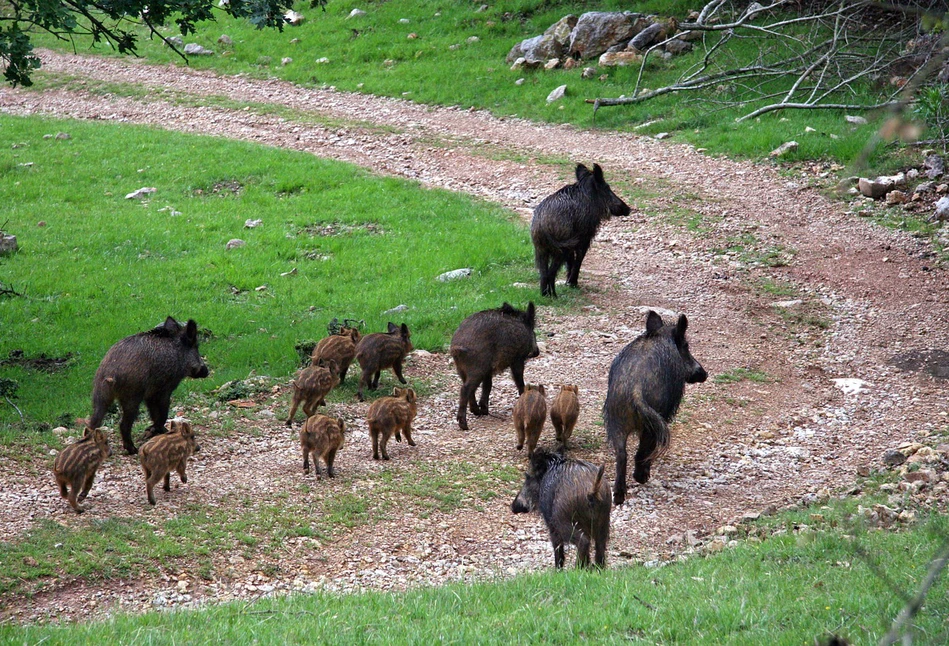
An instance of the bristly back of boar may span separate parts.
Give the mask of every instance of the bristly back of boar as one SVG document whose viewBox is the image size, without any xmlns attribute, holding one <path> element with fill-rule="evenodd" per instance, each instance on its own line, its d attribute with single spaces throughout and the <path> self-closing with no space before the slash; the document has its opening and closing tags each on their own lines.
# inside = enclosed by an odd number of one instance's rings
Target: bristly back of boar
<svg viewBox="0 0 949 646">
<path fill-rule="evenodd" d="M 535 209 L 531 224 L 531 235 L 535 250 L 535 264 L 539 272 L 541 292 L 543 296 L 556 297 L 555 283 L 557 274 L 563 265 L 567 266 L 567 285 L 577 287 L 580 267 L 594 237 L 602 222 L 612 217 L 621 217 L 629 215 L 630 207 L 614 193 L 605 180 L 600 166 L 595 164 L 592 172 L 581 163 L 575 168 L 576 182 L 566 186 L 544 199 Z"/>
<path fill-rule="evenodd" d="M 147 436 L 163 433 L 170 406 L 171 394 L 185 377 L 203 378 L 208 376 L 209 370 L 198 350 L 198 335 L 196 322 L 190 319 L 184 327 L 169 316 L 162 325 L 150 330 L 124 338 L 111 347 L 100 364 L 95 376 L 92 396 L 93 412 L 87 424 L 92 427 L 100 426 L 111 404 L 117 399 L 122 410 L 120 429 L 124 448 L 131 455 L 138 451 L 131 439 L 131 429 L 142 401 L 146 404 L 152 423 Z"/>
</svg>

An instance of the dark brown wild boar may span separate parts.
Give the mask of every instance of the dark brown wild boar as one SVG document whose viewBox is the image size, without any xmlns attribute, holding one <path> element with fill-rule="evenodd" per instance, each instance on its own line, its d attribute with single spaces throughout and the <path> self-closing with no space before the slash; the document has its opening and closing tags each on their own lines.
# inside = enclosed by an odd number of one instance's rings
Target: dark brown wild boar
<svg viewBox="0 0 949 646">
<path fill-rule="evenodd" d="M 608 390 L 603 410 L 607 436 L 616 453 L 616 472 L 613 494 L 614 504 L 619 505 L 624 502 L 626 493 L 627 453 L 627 442 L 630 435 L 638 436 L 639 444 L 635 456 L 634 479 L 642 485 L 649 480 L 653 462 L 668 449 L 670 438 L 668 424 L 676 414 L 682 399 L 686 385 L 704 382 L 709 374 L 691 354 L 686 335 L 689 320 L 681 314 L 675 324 L 665 324 L 659 314 L 650 310 L 646 319 L 646 331 L 626 346 L 613 360 L 609 373 Z"/>
<path fill-rule="evenodd" d="M 386 449 L 389 438 L 394 435 L 396 440 L 401 442 L 401 433 L 404 433 L 408 445 L 412 446 L 416 445 L 411 436 L 411 425 L 417 413 L 417 402 L 416 393 L 410 388 L 403 388 L 394 387 L 392 396 L 382 397 L 373 402 L 367 414 L 367 420 L 373 448 L 373 459 L 380 460 L 380 451 L 382 459 L 389 460 L 389 456 Z"/>
<path fill-rule="evenodd" d="M 577 385 L 562 385 L 559 392 L 553 400 L 550 410 L 550 417 L 556 433 L 556 440 L 565 447 L 572 434 L 579 415 L 578 389 Z"/>
<path fill-rule="evenodd" d="M 356 355 L 356 348 L 361 338 L 360 331 L 356 328 L 345 327 L 340 329 L 340 333 L 331 335 L 319 341 L 312 354 L 311 365 L 318 365 L 320 360 L 334 360 L 339 368 L 339 378 L 340 384 L 344 383 L 349 367 Z"/>
<path fill-rule="evenodd" d="M 457 421 L 461 430 L 468 430 L 466 406 L 477 416 L 487 415 L 493 376 L 509 368 L 519 394 L 524 392 L 523 372 L 526 360 L 539 356 L 539 351 L 534 334 L 535 320 L 535 306 L 531 301 L 525 313 L 505 302 L 500 308 L 480 311 L 469 316 L 461 323 L 452 337 L 450 351 L 462 384 L 460 391 Z M 476 390 L 481 386 L 480 401 L 476 401 Z"/>
<path fill-rule="evenodd" d="M 513 419 L 517 437 L 517 449 L 521 450 L 526 443 L 529 456 L 533 453 L 539 440 L 547 415 L 547 405 L 545 397 L 545 388 L 542 384 L 536 386 L 528 384 L 514 405 L 513 414 Z"/>
<path fill-rule="evenodd" d="M 405 323 L 399 327 L 389 321 L 387 333 L 372 333 L 361 338 L 356 349 L 356 358 L 361 368 L 361 374 L 357 396 L 359 401 L 363 401 L 363 388 L 368 385 L 370 390 L 374 390 L 378 387 L 381 371 L 391 367 L 395 375 L 402 384 L 407 383 L 402 374 L 402 362 L 406 355 L 414 350 L 410 337 L 410 331 Z"/>
<path fill-rule="evenodd" d="M 208 368 L 198 351 L 197 325 L 190 319 L 184 327 L 169 316 L 162 325 L 148 331 L 126 337 L 111 347 L 100 364 L 95 376 L 92 396 L 93 412 L 87 424 L 94 429 L 99 427 L 113 402 L 117 399 L 121 408 L 120 430 L 124 448 L 129 455 L 138 452 L 131 438 L 131 430 L 142 402 L 146 404 L 152 423 L 145 435 L 146 438 L 162 433 L 168 416 L 171 394 L 185 377 L 204 378 L 209 374 Z"/>
<path fill-rule="evenodd" d="M 79 514 L 84 511 L 79 505 L 87 496 L 92 486 L 97 470 L 104 460 L 113 454 L 104 431 L 87 428 L 83 437 L 75 443 L 64 448 L 56 457 L 53 469 L 62 498 L 67 499 L 74 510 Z"/>
<path fill-rule="evenodd" d="M 170 491 L 170 471 L 177 470 L 182 483 L 187 483 L 186 466 L 189 457 L 200 450 L 200 446 L 196 443 L 191 425 L 187 421 L 176 419 L 170 423 L 170 431 L 152 438 L 140 447 L 140 460 L 145 477 L 148 502 L 152 505 L 157 504 L 153 491 L 155 485 L 164 478 L 164 491 Z"/>
<path fill-rule="evenodd" d="M 302 401 L 304 414 L 309 417 L 315 414 L 318 407 L 326 405 L 325 396 L 339 383 L 337 363 L 333 360 L 321 360 L 319 365 L 312 365 L 302 370 L 291 384 L 293 393 L 290 411 L 286 424 L 292 427 L 292 422 L 298 407 Z"/>
<path fill-rule="evenodd" d="M 595 163 L 592 172 L 583 164 L 578 164 L 575 169 L 576 183 L 566 186 L 546 198 L 535 208 L 531 224 L 531 235 L 535 250 L 535 263 L 540 275 L 540 286 L 542 295 L 556 298 L 555 284 L 557 273 L 565 263 L 567 270 L 566 282 L 568 286 L 577 287 L 580 268 L 593 239 L 603 221 L 613 217 L 625 217 L 631 212 L 630 207 L 614 193 L 605 181 L 601 167 Z"/>
<path fill-rule="evenodd" d="M 604 478 L 604 467 L 578 460 L 564 459 L 562 455 L 538 450 L 532 455 L 530 468 L 525 475 L 524 485 L 510 507 L 514 513 L 525 513 L 539 509 L 548 528 L 557 568 L 563 568 L 565 563 L 565 543 L 571 543 L 577 546 L 577 566 L 589 567 L 591 545 L 594 549 L 594 563 L 596 567 L 604 567 L 606 563 L 606 549 L 609 536 L 610 514 L 611 510 L 609 484 Z"/>
<path fill-rule="evenodd" d="M 313 462 L 317 479 L 321 479 L 321 472 L 318 460 L 322 458 L 326 465 L 329 478 L 335 477 L 334 462 L 336 453 L 343 448 L 345 441 L 344 437 L 345 425 L 343 420 L 317 414 L 307 418 L 300 430 L 300 440 L 303 458 L 304 473 L 309 473 L 309 459 L 311 452 L 313 456 Z"/>
</svg>

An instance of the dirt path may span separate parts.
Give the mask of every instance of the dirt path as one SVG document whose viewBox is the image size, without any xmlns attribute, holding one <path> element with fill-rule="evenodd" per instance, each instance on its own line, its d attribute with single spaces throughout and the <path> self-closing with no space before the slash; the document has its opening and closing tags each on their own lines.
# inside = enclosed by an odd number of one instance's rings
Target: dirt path
<svg viewBox="0 0 949 646">
<path fill-rule="evenodd" d="M 692 351 L 714 377 L 744 368 L 766 374 L 767 381 L 716 382 L 689 387 L 669 452 L 646 487 L 632 485 L 627 503 L 614 510 L 609 560 L 651 559 L 690 549 L 685 532 L 705 537 L 724 524 L 854 482 L 857 466 L 879 466 L 882 450 L 945 425 L 946 405 L 943 385 L 926 374 L 900 371 L 891 364 L 894 356 L 946 347 L 949 334 L 949 281 L 943 269 L 928 266 L 926 244 L 847 214 L 800 180 L 790 180 L 765 167 L 706 157 L 691 148 L 613 132 L 581 131 L 448 108 L 432 108 L 396 100 L 295 87 L 282 82 L 227 77 L 175 67 L 150 67 L 133 61 L 42 53 L 44 70 L 101 82 L 134 84 L 151 91 L 137 99 L 65 89 L 39 93 L 0 88 L 0 111 L 137 123 L 300 150 L 496 201 L 530 218 L 530 208 L 565 182 L 560 169 L 538 161 L 552 156 L 602 166 L 617 192 L 634 188 L 634 215 L 605 225 L 590 251 L 580 282 L 593 305 L 569 317 L 541 308 L 538 323 L 545 346 L 541 357 L 528 363 L 527 381 L 547 383 L 579 382 L 583 409 L 579 456 L 613 466 L 597 424 L 611 358 L 641 330 L 647 306 L 688 313 Z M 176 569 L 130 584 L 52 584 L 28 604 L 14 603 L 7 615 L 18 620 L 87 615 L 69 601 L 92 598 L 96 611 L 251 597 L 276 590 L 386 588 L 512 573 L 550 566 L 550 549 L 538 518 L 513 517 L 507 507 L 517 485 L 502 485 L 493 497 L 472 500 L 451 513 L 389 509 L 383 518 L 327 543 L 299 538 L 275 553 L 219 554 L 209 583 Z M 300 485 L 297 450 L 278 421 L 261 421 L 258 434 L 208 441 L 186 491 L 153 512 L 144 508 L 137 469 L 129 459 L 114 460 L 89 499 L 96 504 L 81 519 L 65 511 L 43 470 L 25 474 L 14 464 L 0 499 L 0 541 L 14 538 L 42 517 L 78 527 L 111 515 L 160 521 L 197 502 L 213 505 L 252 489 L 264 500 Z M 417 449 L 398 445 L 390 466 L 364 459 L 368 438 L 358 429 L 336 467 L 351 474 L 308 495 L 318 498 L 348 492 L 367 496 L 365 475 L 396 467 L 411 479 L 424 464 L 447 464 L 467 478 L 489 473 L 499 463 L 521 465 L 509 419 L 515 388 L 505 377 L 491 396 L 495 417 L 473 420 L 471 433 L 458 432 L 453 419 L 456 379 L 443 356 L 415 356 L 409 374 L 435 376 L 445 389 L 421 403 Z M 180 95 L 225 97 L 235 102 L 282 106 L 312 117 L 313 123 L 243 110 L 182 105 Z M 253 477 L 240 483 L 227 477 L 236 450 Z M 846 395 L 832 379 L 855 378 L 866 382 L 864 390 Z M 359 425 L 365 410 L 353 403 L 335 411 Z M 261 562 L 303 564 L 299 567 L 262 571 Z M 699 223 L 697 232 L 675 222 L 683 212 Z M 773 295 L 774 284 L 791 285 L 794 295 Z M 286 398 L 280 393 L 258 402 L 263 408 Z M 780 309 L 773 302 L 797 299 L 803 302 Z"/>
</svg>

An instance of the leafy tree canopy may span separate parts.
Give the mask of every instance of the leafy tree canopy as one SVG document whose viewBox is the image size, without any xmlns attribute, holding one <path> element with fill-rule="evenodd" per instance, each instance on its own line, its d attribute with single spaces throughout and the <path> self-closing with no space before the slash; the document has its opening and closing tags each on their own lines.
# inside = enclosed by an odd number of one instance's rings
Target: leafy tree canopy
<svg viewBox="0 0 949 646">
<path fill-rule="evenodd" d="M 285 20 L 284 15 L 294 0 L 224 0 L 216 5 L 214 0 L 0 0 L 0 60 L 6 81 L 13 85 L 31 86 L 31 73 L 40 67 L 40 59 L 34 54 L 30 34 L 34 29 L 42 29 L 61 39 L 88 38 L 93 43 L 108 42 L 121 53 L 136 53 L 137 27 L 143 26 L 162 40 L 157 28 L 171 23 L 176 24 L 183 35 L 193 33 L 198 22 L 214 19 L 214 10 L 221 10 L 234 17 L 246 18 L 258 28 L 270 27 L 282 30 Z M 311 0 L 311 6 L 324 6 L 327 0 Z"/>
</svg>

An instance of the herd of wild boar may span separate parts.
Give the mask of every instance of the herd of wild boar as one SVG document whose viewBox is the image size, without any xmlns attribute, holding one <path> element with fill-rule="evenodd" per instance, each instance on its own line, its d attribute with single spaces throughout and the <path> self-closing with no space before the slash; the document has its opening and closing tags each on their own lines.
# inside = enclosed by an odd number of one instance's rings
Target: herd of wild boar
<svg viewBox="0 0 949 646">
<path fill-rule="evenodd" d="M 515 514 L 539 510 L 547 524 L 557 567 L 564 567 L 564 544 L 576 545 L 578 565 L 589 565 L 592 545 L 595 565 L 604 567 L 611 506 L 622 504 L 626 497 L 627 441 L 631 434 L 639 438 L 632 477 L 642 485 L 648 481 L 652 464 L 669 447 L 669 423 L 679 407 L 686 384 L 705 381 L 707 373 L 691 355 L 686 337 L 688 322 L 684 314 L 670 324 L 650 310 L 644 332 L 624 348 L 612 361 L 603 411 L 607 439 L 617 456 L 612 497 L 604 466 L 564 457 L 580 411 L 578 386 L 563 384 L 548 407 L 546 386 L 524 383 L 525 362 L 540 355 L 534 332 L 537 312 L 533 301 L 523 311 L 505 302 L 498 308 L 474 312 L 460 323 L 450 342 L 450 353 L 461 382 L 456 419 L 460 430 L 469 430 L 467 415 L 487 416 L 493 376 L 509 369 L 519 394 L 512 413 L 517 449 L 527 448 L 528 466 L 523 486 L 510 507 Z M 93 408 L 83 438 L 58 453 L 53 469 L 60 492 L 77 513 L 91 488 L 97 469 L 112 452 L 100 425 L 116 400 L 121 411 L 119 427 L 125 452 L 139 455 L 149 504 L 156 505 L 154 486 L 162 480 L 168 492 L 171 471 L 177 471 L 182 483 L 187 483 L 186 463 L 199 448 L 190 423 L 177 418 L 167 424 L 172 392 L 185 377 L 204 378 L 210 373 L 198 350 L 198 331 L 194 319 L 183 325 L 169 316 L 161 326 L 122 339 L 108 350 L 95 375 L 92 396 Z M 305 418 L 299 433 L 304 473 L 309 473 L 311 455 L 317 478 L 321 477 L 320 460 L 333 478 L 336 453 L 344 447 L 347 427 L 342 420 L 317 413 L 332 389 L 344 382 L 354 360 L 360 367 L 357 398 L 363 402 L 365 389 L 377 390 L 381 372 L 390 369 L 402 385 L 408 384 L 401 371 L 405 357 L 414 350 L 408 325 L 389 323 L 386 332 L 361 335 L 358 328 L 348 326 L 320 341 L 313 350 L 310 366 L 300 371 L 292 382 L 288 427 L 302 405 Z M 576 287 L 581 264 L 601 223 L 610 217 L 628 215 L 631 208 L 610 189 L 599 166 L 576 165 L 576 181 L 543 200 L 535 210 L 531 230 L 542 295 L 554 297 L 557 272 L 566 263 L 567 285 Z M 395 387 L 391 396 L 376 398 L 365 413 L 374 459 L 389 460 L 387 445 L 391 437 L 415 447 L 411 429 L 419 407 L 414 389 Z M 130 431 L 144 401 L 151 421 L 140 447 L 134 445 Z M 556 432 L 557 452 L 536 449 L 548 415 Z"/>
</svg>

